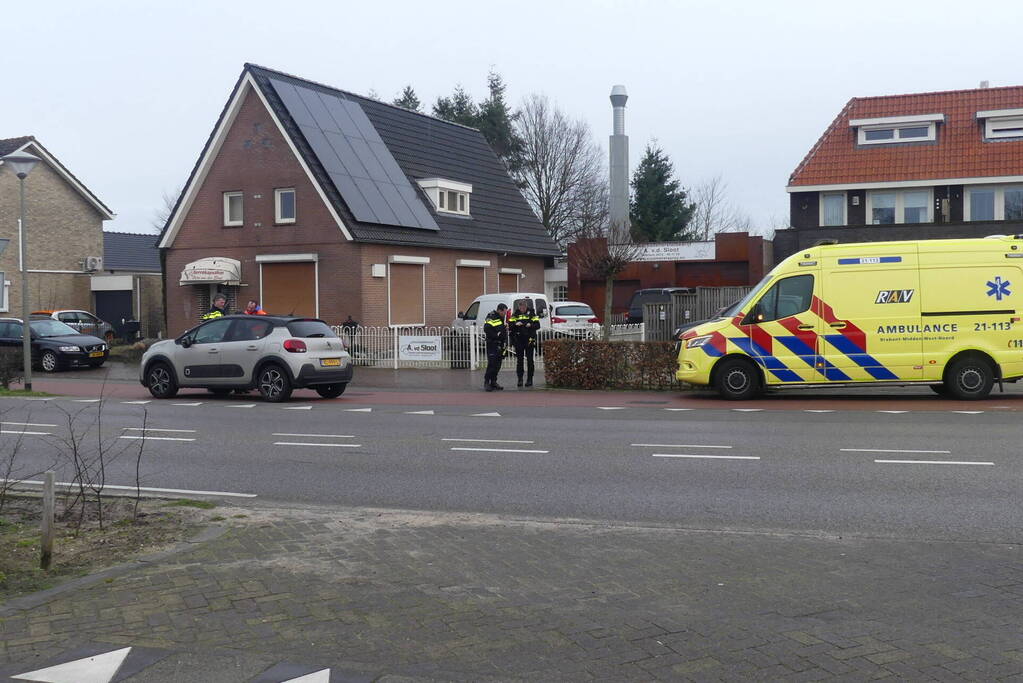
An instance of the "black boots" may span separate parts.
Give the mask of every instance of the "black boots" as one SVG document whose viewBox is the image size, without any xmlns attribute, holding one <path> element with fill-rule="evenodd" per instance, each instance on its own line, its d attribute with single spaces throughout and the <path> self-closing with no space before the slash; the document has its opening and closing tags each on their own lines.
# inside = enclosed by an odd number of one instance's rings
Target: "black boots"
<svg viewBox="0 0 1023 683">
<path fill-rule="evenodd" d="M 532 375 L 529 375 L 526 380 L 525 385 L 527 387 L 532 387 L 533 385 L 533 379 Z"/>
<path fill-rule="evenodd" d="M 489 392 L 503 390 L 504 388 L 496 383 L 496 381 L 488 383 L 485 383 L 485 391 Z"/>
<path fill-rule="evenodd" d="M 519 375 L 517 381 L 517 386 L 521 388 L 523 385 L 523 380 L 522 375 Z"/>
</svg>

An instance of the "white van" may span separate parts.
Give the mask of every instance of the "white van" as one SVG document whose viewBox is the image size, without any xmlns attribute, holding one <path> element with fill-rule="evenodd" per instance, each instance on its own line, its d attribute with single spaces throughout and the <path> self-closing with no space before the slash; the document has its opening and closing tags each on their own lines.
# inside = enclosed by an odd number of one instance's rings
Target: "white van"
<svg viewBox="0 0 1023 683">
<path fill-rule="evenodd" d="M 452 324 L 452 328 L 467 328 L 471 325 L 482 325 L 487 315 L 497 307 L 499 303 L 504 303 L 509 309 L 508 314 L 517 309 L 517 305 L 520 300 L 528 300 L 540 319 L 541 329 L 550 329 L 549 305 L 544 293 L 535 293 L 513 292 L 511 293 L 499 293 L 482 295 L 476 298 L 464 312 L 459 312 Z"/>
</svg>

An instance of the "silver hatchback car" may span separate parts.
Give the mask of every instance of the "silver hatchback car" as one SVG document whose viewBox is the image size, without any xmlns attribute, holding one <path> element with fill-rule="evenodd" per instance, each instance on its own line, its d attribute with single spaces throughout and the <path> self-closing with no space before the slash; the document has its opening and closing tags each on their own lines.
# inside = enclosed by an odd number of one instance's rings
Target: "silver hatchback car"
<svg viewBox="0 0 1023 683">
<path fill-rule="evenodd" d="M 176 339 L 158 342 L 150 347 L 142 357 L 140 380 L 155 398 L 171 398 L 183 387 L 205 388 L 215 394 L 227 394 L 233 391 L 257 389 L 266 401 L 279 402 L 287 400 L 295 388 L 312 388 L 324 398 L 334 398 L 342 394 L 353 377 L 351 358 L 343 342 L 324 321 L 312 318 L 271 316 L 230 315 L 213 319 L 187 331 Z"/>
</svg>

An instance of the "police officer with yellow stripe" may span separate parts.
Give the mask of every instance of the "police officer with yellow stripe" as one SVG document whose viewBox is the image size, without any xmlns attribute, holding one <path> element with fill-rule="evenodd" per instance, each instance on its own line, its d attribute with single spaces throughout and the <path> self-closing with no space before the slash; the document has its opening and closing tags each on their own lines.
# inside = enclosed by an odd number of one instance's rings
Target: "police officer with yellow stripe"
<svg viewBox="0 0 1023 683">
<path fill-rule="evenodd" d="M 507 328 L 505 321 L 505 313 L 507 306 L 503 303 L 499 303 L 495 310 L 487 314 L 484 324 L 484 332 L 486 341 L 487 367 L 484 378 L 484 387 L 486 391 L 503 390 L 503 387 L 497 384 L 497 378 L 499 373 L 508 339 Z"/>
<path fill-rule="evenodd" d="M 530 388 L 533 384 L 534 368 L 534 352 L 536 345 L 536 334 L 540 327 L 540 319 L 532 308 L 531 303 L 528 299 L 522 299 L 517 302 L 516 310 L 509 319 L 510 338 L 515 351 L 516 359 L 517 387 L 523 387 L 524 362 L 525 358 L 527 371 L 525 386 Z"/>
<path fill-rule="evenodd" d="M 227 306 L 227 298 L 223 293 L 219 293 L 214 296 L 211 309 L 201 317 L 201 320 L 210 320 L 228 315 L 229 313 Z"/>
</svg>

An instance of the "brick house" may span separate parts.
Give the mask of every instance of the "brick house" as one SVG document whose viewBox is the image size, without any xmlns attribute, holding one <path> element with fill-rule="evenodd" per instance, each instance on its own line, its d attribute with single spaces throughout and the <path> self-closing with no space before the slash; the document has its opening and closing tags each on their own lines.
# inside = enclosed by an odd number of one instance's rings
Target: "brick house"
<svg viewBox="0 0 1023 683">
<path fill-rule="evenodd" d="M 972 237 L 1023 232 L 1023 86 L 1015 86 L 851 99 L 791 175 L 787 189 L 790 195 L 790 229 L 775 232 L 774 250 L 777 261 L 824 238 L 852 242 L 958 237 Z"/>
<path fill-rule="evenodd" d="M 89 275 L 100 265 L 103 254 L 103 222 L 113 218 L 113 213 L 34 137 L 26 136 L 0 140 L 0 157 L 15 152 L 27 152 L 42 159 L 25 180 L 27 238 L 27 257 L 30 309 L 73 308 L 91 310 L 93 303 L 90 293 Z M 9 246 L 0 258 L 0 314 L 21 315 L 21 301 L 19 225 L 19 180 L 12 172 L 0 172 L 0 238 L 10 238 Z"/>
<path fill-rule="evenodd" d="M 315 315 L 338 325 L 349 315 L 366 325 L 447 325 L 479 293 L 505 291 L 544 291 L 544 269 L 558 252 L 506 171 L 479 131 L 247 63 L 161 235 L 169 334 L 176 334 L 196 323 L 216 291 L 226 292 L 233 310 L 254 298 L 269 312 Z"/>
</svg>

